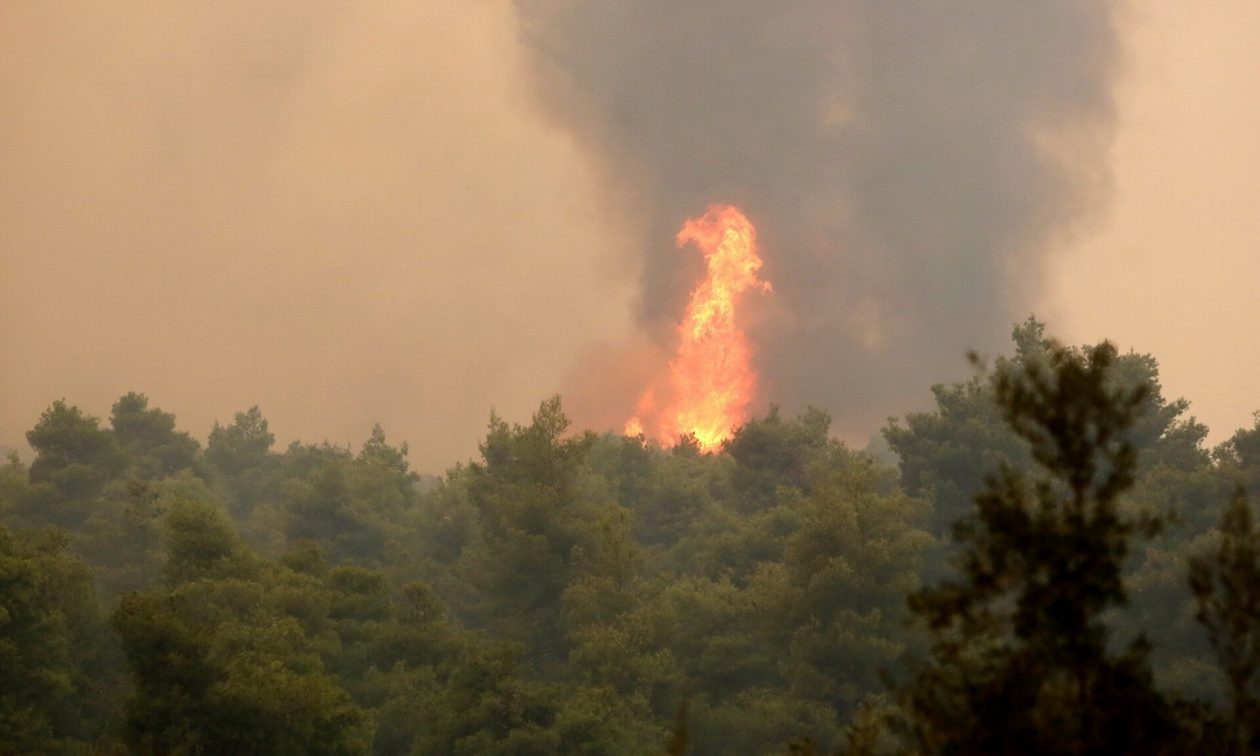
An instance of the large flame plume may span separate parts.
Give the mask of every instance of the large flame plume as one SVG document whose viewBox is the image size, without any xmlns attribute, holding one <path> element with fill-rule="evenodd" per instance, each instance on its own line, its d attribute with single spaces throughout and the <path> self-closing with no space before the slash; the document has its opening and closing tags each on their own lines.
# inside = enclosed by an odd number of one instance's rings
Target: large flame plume
<svg viewBox="0 0 1260 756">
<path fill-rule="evenodd" d="M 674 443 L 682 436 L 693 435 L 702 451 L 716 450 L 747 417 L 747 407 L 756 394 L 757 376 L 751 365 L 751 349 L 736 316 L 736 306 L 742 294 L 749 289 L 768 291 L 771 285 L 757 276 L 763 263 L 757 251 L 755 227 L 738 208 L 728 205 L 712 205 L 702 217 L 687 220 L 675 238 L 680 247 L 692 242 L 704 255 L 707 269 L 706 277 L 692 292 L 680 327 L 677 356 L 669 362 L 669 374 L 648 387 L 637 404 L 636 413 L 625 425 L 626 435 L 644 435 L 666 444 Z"/>
</svg>

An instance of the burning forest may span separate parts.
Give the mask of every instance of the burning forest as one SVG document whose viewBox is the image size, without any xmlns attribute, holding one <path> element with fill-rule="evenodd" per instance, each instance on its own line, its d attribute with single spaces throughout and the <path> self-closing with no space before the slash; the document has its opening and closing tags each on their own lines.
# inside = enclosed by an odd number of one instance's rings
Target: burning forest
<svg viewBox="0 0 1260 756">
<path fill-rule="evenodd" d="M 0 4 L 0 351 L 0 754 L 1028 754 L 1260 754 L 1260 384 L 1254 282 L 1260 275 L 1256 191 L 1260 7 L 1242 0 L 1187 4 L 957 2 L 537 0 L 187 3 Z"/>
</svg>

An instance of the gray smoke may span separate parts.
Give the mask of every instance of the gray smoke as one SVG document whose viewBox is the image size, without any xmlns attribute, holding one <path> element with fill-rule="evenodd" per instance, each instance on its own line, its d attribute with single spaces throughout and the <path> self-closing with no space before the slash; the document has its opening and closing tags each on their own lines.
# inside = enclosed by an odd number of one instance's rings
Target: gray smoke
<svg viewBox="0 0 1260 756">
<path fill-rule="evenodd" d="M 922 402 L 929 384 L 961 375 L 966 351 L 1002 349 L 1012 326 L 1035 306 L 1044 254 L 1107 200 L 1106 160 L 1113 119 L 1112 89 L 1120 52 L 1114 7 L 1100 0 L 1017 2 L 1006 0 L 799 0 L 774 4 L 763 0 L 518 0 L 518 12 L 546 111 L 567 126 L 600 163 L 610 200 L 635 208 L 646 229 L 640 316 L 645 331 L 659 336 L 676 317 L 699 268 L 671 244 L 678 225 L 713 201 L 739 203 L 757 224 L 775 298 L 754 331 L 766 396 L 792 410 L 809 403 L 833 409 L 842 432 L 866 434 L 890 414 Z"/>
</svg>

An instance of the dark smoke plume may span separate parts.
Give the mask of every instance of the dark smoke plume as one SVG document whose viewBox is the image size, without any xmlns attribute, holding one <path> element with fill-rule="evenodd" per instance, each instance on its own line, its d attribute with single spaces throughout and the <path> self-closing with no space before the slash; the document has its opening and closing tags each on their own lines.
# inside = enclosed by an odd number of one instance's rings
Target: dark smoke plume
<svg viewBox="0 0 1260 756">
<path fill-rule="evenodd" d="M 573 131 L 601 165 L 610 199 L 641 214 L 645 240 L 640 317 L 644 330 L 658 339 L 668 332 L 696 275 L 695 262 L 670 243 L 679 223 L 712 202 L 737 202 L 757 224 L 775 299 L 755 330 L 766 396 L 792 410 L 811 403 L 832 409 L 844 434 L 867 434 L 887 416 L 921 402 L 925 386 L 960 375 L 966 351 L 1002 348 L 1012 324 L 1035 307 L 1044 254 L 1107 200 L 1106 154 L 1113 122 L 1112 88 L 1120 54 L 1114 6 L 1099 0 L 1048 2 L 897 0 L 690 0 L 683 2 L 608 0 L 518 0 L 518 12 L 547 111 Z"/>
</svg>

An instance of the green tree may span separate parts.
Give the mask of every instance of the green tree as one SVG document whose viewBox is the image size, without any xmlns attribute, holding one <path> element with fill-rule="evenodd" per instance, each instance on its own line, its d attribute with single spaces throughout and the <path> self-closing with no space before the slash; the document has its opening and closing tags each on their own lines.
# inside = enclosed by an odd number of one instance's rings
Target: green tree
<svg viewBox="0 0 1260 756">
<path fill-rule="evenodd" d="M 125 456 L 118 447 L 111 433 L 100 428 L 98 419 L 84 414 L 78 407 L 67 406 L 64 400 L 56 400 L 41 416 L 39 421 L 26 435 L 29 444 L 37 454 L 28 471 L 33 487 L 25 501 L 19 503 L 19 514 L 33 522 L 46 522 L 72 528 L 79 528 L 91 512 L 91 501 L 112 477 L 121 472 L 127 462 Z"/>
<path fill-rule="evenodd" d="M 1233 478 L 1242 482 L 1248 495 L 1253 498 L 1260 497 L 1260 412 L 1256 412 L 1253 427 L 1238 430 L 1232 437 L 1215 450 L 1215 455 L 1222 468 Z"/>
<path fill-rule="evenodd" d="M 935 411 L 909 414 L 903 423 L 892 423 L 884 432 L 886 440 L 899 457 L 903 488 L 911 495 L 925 497 L 934 504 L 933 529 L 940 534 L 947 534 L 955 521 L 973 512 L 973 494 L 983 486 L 990 471 L 1005 466 L 1029 472 L 1034 467 L 1027 440 L 1007 423 L 991 382 L 979 375 L 964 383 L 934 386 Z M 1208 429 L 1191 417 L 1185 417 L 1189 404 L 1184 399 L 1168 400 L 1163 396 L 1156 359 L 1147 354 L 1130 353 L 1114 356 L 1107 379 L 1117 387 L 1144 387 L 1139 411 L 1125 434 L 1128 441 L 1142 455 L 1138 462 L 1143 471 L 1162 466 L 1182 471 L 1200 470 L 1208 466 L 1208 456 L 1201 446 Z M 1043 363 L 1056 348 L 1045 335 L 1045 325 L 1031 317 L 1013 329 L 1014 355 L 996 360 L 995 372 L 1019 371 L 1025 365 Z"/>
<path fill-rule="evenodd" d="M 193 466 L 199 449 L 199 443 L 186 433 L 175 431 L 175 415 L 148 406 L 148 398 L 142 394 L 130 392 L 118 400 L 112 407 L 111 420 L 114 436 L 120 446 L 131 458 L 132 474 L 142 479 L 155 479 L 165 477 Z"/>
<path fill-rule="evenodd" d="M 325 668 L 323 653 L 330 645 L 320 631 L 327 626 L 329 600 L 320 596 L 318 581 L 263 561 L 242 543 L 224 514 L 213 505 L 197 502 L 174 503 L 165 518 L 167 550 L 166 585 L 153 590 L 125 595 L 113 613 L 113 623 L 121 639 L 135 684 L 125 717 L 126 744 L 136 753 L 219 753 L 346 754 L 367 753 L 370 743 L 369 719 Z"/>
<path fill-rule="evenodd" d="M 96 582 L 103 598 L 110 603 L 125 591 L 142 589 L 156 583 L 161 573 L 161 515 L 173 492 L 187 486 L 204 490 L 202 481 L 186 474 L 158 482 L 146 481 L 136 478 L 111 483 L 97 508 L 85 524 L 83 533 L 76 539 L 75 547 L 93 566 Z"/>
<path fill-rule="evenodd" d="M 365 564 L 380 565 L 384 558 L 384 527 L 378 516 L 374 518 L 362 490 L 363 476 L 358 469 L 359 465 L 349 451 L 326 445 L 318 446 L 294 446 L 285 454 L 284 467 L 288 477 L 278 485 L 278 499 L 281 515 L 278 523 L 287 541 L 309 540 L 319 545 L 333 562 L 350 560 Z"/>
<path fill-rule="evenodd" d="M 574 575 L 574 550 L 592 537 L 589 526 L 597 513 L 583 506 L 577 487 L 579 468 L 592 440 L 589 436 L 565 438 L 569 425 L 558 396 L 543 402 L 528 426 L 512 426 L 493 416 L 488 433 L 481 447 L 483 462 L 468 465 L 468 496 L 479 517 L 478 538 L 461 555 L 463 573 L 485 596 L 482 619 L 506 638 L 524 642 L 528 651 L 558 658 L 563 656 L 563 635 L 558 626 L 561 594 Z"/>
<path fill-rule="evenodd" d="M 65 538 L 55 534 L 15 533 L 0 525 L 0 681 L 0 753 L 50 753 L 75 752 L 100 739 L 121 701 L 123 683 L 114 659 L 113 641 L 102 619 L 87 565 L 67 552 Z"/>
<path fill-rule="evenodd" d="M 913 732 L 920 747 L 930 752 L 1115 753 L 1158 753 L 1174 747 L 1177 731 L 1170 707 L 1152 687 L 1146 660 L 1146 643 L 1139 638 L 1119 658 L 1110 653 L 1103 613 L 1127 600 L 1120 573 L 1133 534 L 1150 531 L 1150 521 L 1121 514 L 1118 498 L 1133 484 L 1138 458 L 1129 434 L 1147 407 L 1150 387 L 1123 383 L 1114 380 L 1115 349 L 1107 343 L 1081 350 L 1051 346 L 1044 358 L 999 367 L 993 378 L 994 393 L 1006 423 L 1025 441 L 1041 474 L 1034 478 L 1008 464 L 990 478 L 976 500 L 977 512 L 955 531 L 961 543 L 960 576 L 912 596 L 911 607 L 933 633 L 931 663 L 919 671 L 906 696 Z"/>
<path fill-rule="evenodd" d="M 216 421 L 209 435 L 204 458 L 226 480 L 229 491 L 231 511 L 238 516 L 246 515 L 272 493 L 275 485 L 273 477 L 277 461 L 271 451 L 275 438 L 257 405 L 237 414 L 232 425 L 223 426 Z"/>
<path fill-rule="evenodd" d="M 417 487 L 419 476 L 410 471 L 406 457 L 407 445 L 391 446 L 380 426 L 376 425 L 358 454 L 329 444 L 313 445 L 292 444 L 281 458 L 279 473 L 285 479 L 277 485 L 278 516 L 267 525 L 280 527 L 288 544 L 304 540 L 316 543 L 333 563 L 348 560 L 366 566 L 379 567 L 388 560 L 386 550 L 392 546 L 395 561 L 416 550 L 408 532 L 405 536 L 399 531 L 415 509 L 419 497 Z"/>
<path fill-rule="evenodd" d="M 779 594 L 792 600 L 764 618 L 768 634 L 778 628 L 790 630 L 788 674 L 792 689 L 831 707 L 845 721 L 855 714 L 860 702 L 881 690 L 881 676 L 890 672 L 911 646 L 912 638 L 903 629 L 908 619 L 904 596 L 918 588 L 921 562 L 935 539 L 922 528 L 923 505 L 886 484 L 890 471 L 876 466 L 869 458 L 857 457 L 828 470 L 804 505 L 804 525 L 788 537 L 784 563 L 788 586 Z"/>
<path fill-rule="evenodd" d="M 932 386 L 936 404 L 935 411 L 909 414 L 902 422 L 894 421 L 883 433 L 900 462 L 902 488 L 908 493 L 931 501 L 933 506 L 932 531 L 939 535 L 948 535 L 953 524 L 972 510 L 974 492 L 980 490 L 989 472 L 1004 465 L 1025 470 L 1031 463 L 1027 443 L 1008 427 L 994 398 L 992 385 L 980 375 L 965 383 Z M 1016 350 L 1009 364 L 1020 365 L 1045 353 L 1044 325 L 1031 318 L 1014 329 L 1013 338 Z"/>
<path fill-rule="evenodd" d="M 1213 556 L 1199 556 L 1190 561 L 1190 585 L 1196 599 L 1198 619 L 1206 629 L 1221 670 L 1226 678 L 1230 707 L 1230 745 L 1233 752 L 1239 754 L 1260 752 L 1260 532 L 1253 522 L 1251 510 L 1244 493 L 1239 491 L 1226 511 L 1220 528 L 1219 547 Z"/>
<path fill-rule="evenodd" d="M 607 485 L 606 496 L 632 512 L 631 525 L 635 541 L 648 548 L 663 552 L 677 545 L 679 541 L 695 533 L 696 526 L 713 516 L 716 500 L 732 498 L 731 475 L 733 460 L 728 455 L 701 455 L 686 447 L 667 451 L 638 439 L 609 434 L 596 439 L 584 460 L 588 486 L 592 485 L 591 477 Z M 677 567 L 664 558 L 655 560 L 661 569 Z M 677 553 L 685 557 L 686 548 Z"/>
<path fill-rule="evenodd" d="M 822 463 L 834 449 L 834 443 L 827 434 L 832 419 L 825 411 L 812 408 L 795 420 L 785 421 L 780 416 L 778 407 L 772 405 L 766 417 L 751 420 L 736 430 L 732 437 L 723 444 L 723 450 L 737 463 L 731 481 L 739 495 L 741 506 L 751 512 L 777 504 L 777 494 L 780 488 L 790 488 L 807 493 L 812 479 L 810 467 Z"/>
</svg>

